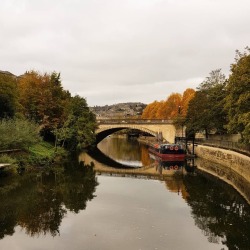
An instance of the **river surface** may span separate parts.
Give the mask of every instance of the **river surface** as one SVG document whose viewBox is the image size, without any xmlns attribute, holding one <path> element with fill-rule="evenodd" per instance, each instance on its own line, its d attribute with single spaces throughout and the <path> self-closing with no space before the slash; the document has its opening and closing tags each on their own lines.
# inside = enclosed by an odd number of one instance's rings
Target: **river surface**
<svg viewBox="0 0 250 250">
<path fill-rule="evenodd" d="M 239 249 L 250 249 L 250 206 L 232 187 L 218 179 L 195 168 L 195 162 L 161 162 L 149 155 L 147 147 L 134 140 L 119 138 L 108 137 L 98 145 L 99 151 L 95 151 L 90 154 L 82 153 L 79 157 L 84 163 L 77 160 L 72 160 L 60 166 L 21 175 L 0 176 L 0 250 L 20 250 L 63 249 L 77 250 L 81 249 L 92 250 L 155 250 L 174 250 Z M 146 174 L 136 174 L 142 169 Z M 119 171 L 104 171 L 108 169 L 116 170 L 115 165 Z"/>
</svg>

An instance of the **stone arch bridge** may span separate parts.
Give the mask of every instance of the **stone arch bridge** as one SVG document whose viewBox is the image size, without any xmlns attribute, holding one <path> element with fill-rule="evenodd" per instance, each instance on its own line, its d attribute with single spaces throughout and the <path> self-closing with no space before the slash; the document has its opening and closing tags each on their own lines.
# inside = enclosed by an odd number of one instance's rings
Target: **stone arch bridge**
<svg viewBox="0 0 250 250">
<path fill-rule="evenodd" d="M 176 135 L 177 136 L 181 136 L 183 133 L 183 128 L 176 129 L 176 128 L 173 123 L 173 120 L 151 119 L 99 119 L 101 120 L 97 120 L 98 124 L 98 128 L 96 130 L 96 137 L 97 143 L 98 143 L 106 137 L 111 134 L 123 129 L 136 129 L 150 134 L 156 137 L 157 135 L 161 133 L 162 134 L 163 140 L 167 141 L 171 143 L 174 143 Z"/>
</svg>

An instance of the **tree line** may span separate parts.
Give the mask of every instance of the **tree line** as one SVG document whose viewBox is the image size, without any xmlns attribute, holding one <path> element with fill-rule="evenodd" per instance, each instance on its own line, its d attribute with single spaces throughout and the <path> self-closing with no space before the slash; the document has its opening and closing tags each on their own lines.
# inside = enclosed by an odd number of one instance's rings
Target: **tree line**
<svg viewBox="0 0 250 250">
<path fill-rule="evenodd" d="M 183 94 L 177 93 L 173 93 L 164 101 L 154 101 L 154 102 L 147 105 L 142 114 L 142 118 L 153 119 L 173 119 L 177 117 L 179 115 L 186 116 L 189 102 L 194 96 L 195 92 L 195 90 L 189 88 L 185 90 Z"/>
<path fill-rule="evenodd" d="M 247 46 L 244 52 L 236 51 L 235 61 L 231 64 L 229 77 L 228 78 L 218 69 L 211 71 L 204 81 L 200 83 L 196 90 L 188 89 L 182 95 L 178 93 L 174 93 L 169 96 L 166 101 L 156 101 L 148 105 L 145 109 L 142 115 L 142 118 L 151 118 L 174 119 L 177 125 L 186 125 L 186 136 L 194 136 L 195 133 L 200 132 L 205 132 L 206 138 L 210 133 L 225 134 L 241 134 L 241 141 L 246 144 L 250 144 L 250 48 Z"/>
<path fill-rule="evenodd" d="M 55 72 L 42 74 L 36 71 L 29 71 L 18 77 L 11 74 L 0 73 L 0 129 L 2 133 L 12 124 L 12 132 L 5 135 L 10 138 L 8 146 L 8 138 L 6 138 L 5 147 L 21 146 L 17 136 L 14 137 L 10 134 L 15 134 L 15 130 L 27 130 L 26 137 L 32 135 L 31 131 L 38 130 L 40 135 L 46 140 L 54 141 L 56 147 L 59 145 L 71 150 L 81 149 L 95 142 L 95 136 L 96 120 L 95 116 L 90 110 L 85 99 L 77 95 L 73 96 L 66 90 L 62 86 L 60 73 Z M 36 123 L 37 129 L 33 128 Z M 35 138 L 31 136 L 30 141 Z M 27 129 L 28 126 L 32 129 Z M 18 145 L 12 145 L 16 143 Z"/>
</svg>

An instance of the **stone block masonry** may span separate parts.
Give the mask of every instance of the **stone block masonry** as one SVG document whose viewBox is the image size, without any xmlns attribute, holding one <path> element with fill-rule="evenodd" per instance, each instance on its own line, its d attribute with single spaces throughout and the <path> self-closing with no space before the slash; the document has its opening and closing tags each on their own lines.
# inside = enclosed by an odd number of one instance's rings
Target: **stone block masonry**
<svg viewBox="0 0 250 250">
<path fill-rule="evenodd" d="M 250 157 L 241 154 L 236 152 L 224 149 L 206 146 L 198 145 L 195 149 L 195 154 L 199 157 L 197 161 L 197 166 L 201 169 L 214 175 L 225 181 L 237 189 L 246 199 L 250 204 Z"/>
</svg>

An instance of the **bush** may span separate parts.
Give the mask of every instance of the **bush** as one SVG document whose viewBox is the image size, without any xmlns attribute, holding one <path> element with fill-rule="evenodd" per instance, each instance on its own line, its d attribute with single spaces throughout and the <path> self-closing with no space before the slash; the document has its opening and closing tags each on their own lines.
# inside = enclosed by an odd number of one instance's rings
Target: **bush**
<svg viewBox="0 0 250 250">
<path fill-rule="evenodd" d="M 17 163 L 16 162 L 16 160 L 5 154 L 4 155 L 0 155 L 0 163 L 13 164 Z"/>
<path fill-rule="evenodd" d="M 41 142 L 31 146 L 27 152 L 27 155 L 24 157 L 19 159 L 19 162 L 21 162 L 21 165 L 28 166 L 49 166 L 59 159 L 61 159 L 66 153 L 66 151 L 62 148 L 58 147 L 57 152 L 55 152 L 55 149 L 53 145 L 47 142 L 43 141 Z"/>
<path fill-rule="evenodd" d="M 26 149 L 32 145 L 33 145 L 41 141 L 41 138 L 39 134 L 39 130 L 38 125 L 30 121 L 21 119 L 4 119 L 0 121 L 0 132 L 1 136 L 0 145 L 0 150 L 13 149 Z"/>
</svg>

